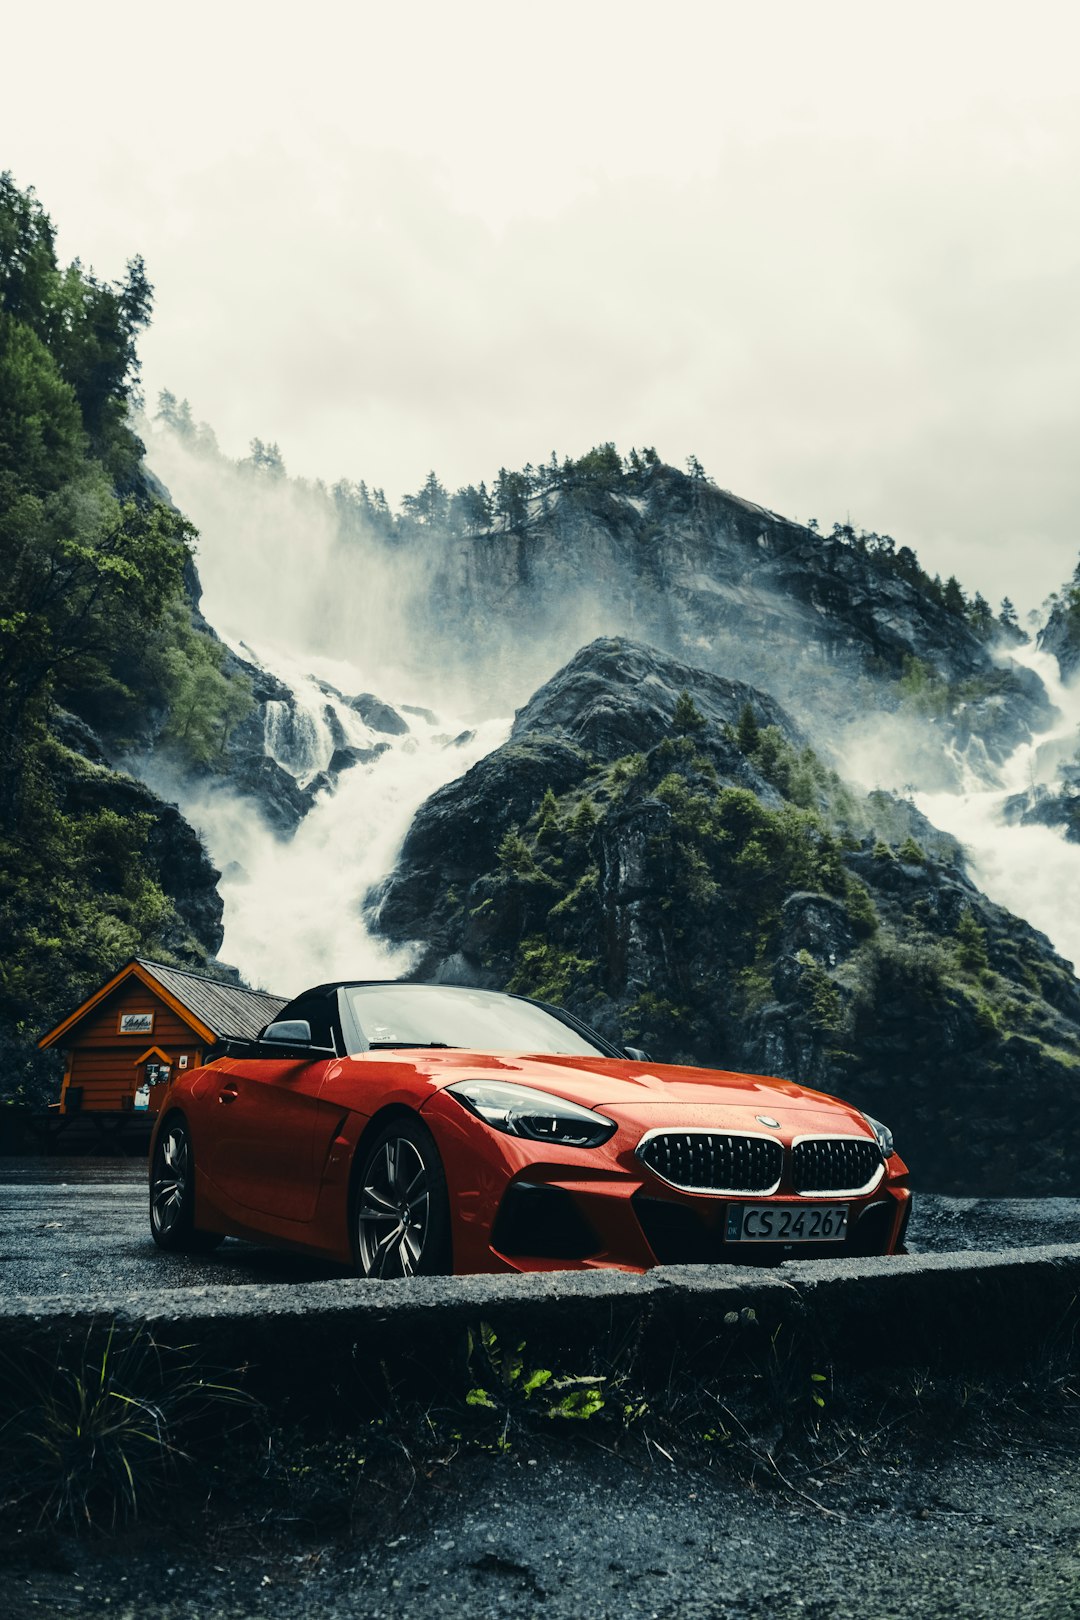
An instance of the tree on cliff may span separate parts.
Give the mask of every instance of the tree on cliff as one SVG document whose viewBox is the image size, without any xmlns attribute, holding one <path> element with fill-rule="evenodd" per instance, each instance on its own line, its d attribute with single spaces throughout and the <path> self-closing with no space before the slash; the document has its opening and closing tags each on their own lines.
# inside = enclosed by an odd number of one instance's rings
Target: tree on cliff
<svg viewBox="0 0 1080 1620">
<path fill-rule="evenodd" d="M 195 629 L 183 582 L 195 533 L 175 509 L 156 499 L 141 467 L 142 446 L 128 422 L 138 380 L 137 335 L 150 316 L 151 290 L 141 258 L 133 258 L 122 281 L 107 285 L 75 263 L 63 271 L 56 262 L 54 228 L 33 194 L 0 175 L 0 755 L 0 1088 L 7 1094 L 34 1071 L 32 1035 L 126 955 L 167 954 L 186 934 L 159 882 L 160 871 L 146 849 L 151 815 L 132 811 L 131 784 L 67 747 L 62 738 L 86 739 L 85 723 L 98 727 L 110 747 L 121 747 L 155 715 L 167 717 L 188 673 L 171 656 L 184 648 L 198 662 L 211 640 Z M 244 700 L 227 682 L 200 720 L 212 727 Z M 181 408 L 164 402 L 182 424 Z"/>
</svg>

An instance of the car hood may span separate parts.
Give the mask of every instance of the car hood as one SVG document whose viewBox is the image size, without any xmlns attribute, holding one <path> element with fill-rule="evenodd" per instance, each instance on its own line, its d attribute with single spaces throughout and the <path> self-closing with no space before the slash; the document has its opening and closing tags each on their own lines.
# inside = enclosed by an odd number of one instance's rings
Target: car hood
<svg viewBox="0 0 1080 1620">
<path fill-rule="evenodd" d="M 438 1091 L 465 1078 L 485 1078 L 531 1086 L 595 1109 L 622 1114 L 642 1108 L 679 1109 L 679 1117 L 690 1123 L 690 1110 L 724 1111 L 747 1109 L 774 1114 L 831 1112 L 866 1129 L 860 1111 L 829 1096 L 779 1078 L 726 1071 L 593 1057 L 499 1054 L 460 1051 L 407 1051 L 368 1053 L 365 1058 L 377 1058 L 396 1068 L 400 1062 Z"/>
</svg>

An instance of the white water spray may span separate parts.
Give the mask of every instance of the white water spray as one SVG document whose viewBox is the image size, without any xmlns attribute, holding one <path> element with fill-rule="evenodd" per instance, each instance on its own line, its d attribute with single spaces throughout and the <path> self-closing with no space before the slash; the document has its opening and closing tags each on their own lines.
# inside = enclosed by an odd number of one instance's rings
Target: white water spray
<svg viewBox="0 0 1080 1620">
<path fill-rule="evenodd" d="M 202 533 L 198 557 L 208 619 L 243 657 L 260 662 L 290 690 L 292 699 L 266 705 L 265 752 L 317 796 L 292 839 L 277 837 L 250 801 L 224 788 L 156 780 L 201 832 L 222 875 L 226 936 L 221 954 L 253 982 L 286 994 L 333 976 L 396 976 L 410 965 L 409 951 L 392 951 L 363 924 L 362 903 L 368 891 L 391 871 L 413 816 L 425 798 L 506 739 L 509 719 L 472 721 L 468 701 L 448 694 L 478 688 L 465 646 L 461 667 L 441 671 L 437 693 L 417 673 L 429 626 L 427 562 L 407 549 L 389 553 L 384 541 L 339 533 L 325 492 L 289 480 L 257 476 L 218 457 L 202 456 L 172 433 L 147 433 L 152 464 Z M 1064 689 L 1054 659 L 1030 646 L 1015 650 L 1013 660 L 1040 676 L 1062 717 L 999 768 L 976 737 L 961 752 L 930 719 L 871 713 L 844 738 L 844 774 L 868 788 L 886 786 L 911 795 L 925 815 L 964 844 L 973 876 L 989 896 L 1045 932 L 1062 955 L 1080 965 L 1080 850 L 1053 828 L 1005 824 L 1001 808 L 1009 795 L 1052 784 L 1057 766 L 1076 751 L 1080 688 Z M 435 722 L 410 713 L 407 737 L 376 733 L 344 698 L 364 690 L 395 706 L 424 705 L 440 710 Z M 342 771 L 335 789 L 317 785 L 339 746 L 371 751 L 382 745 L 380 756 Z M 488 695 L 481 712 L 509 711 L 515 695 Z M 587 637 L 626 626 L 590 620 Z"/>
<path fill-rule="evenodd" d="M 937 826 L 955 836 L 967 850 L 972 877 L 990 898 L 1026 919 L 1049 937 L 1059 954 L 1080 968 L 1080 845 L 1067 843 L 1059 831 L 1049 827 L 1009 825 L 1002 818 L 1003 805 L 1010 796 L 1052 786 L 1057 766 L 1076 752 L 1080 736 L 1080 683 L 1068 689 L 1062 683 L 1055 658 L 1029 644 L 1011 653 L 1015 662 L 1039 675 L 1061 716 L 1048 730 L 1017 748 L 1000 772 L 1001 786 L 989 789 L 969 776 L 963 792 L 918 792 L 913 796 L 919 809 Z"/>
<path fill-rule="evenodd" d="M 391 575 L 374 546 L 355 540 L 347 556 L 319 506 L 288 483 L 260 480 L 198 457 L 167 434 L 153 436 L 149 457 L 178 504 L 200 529 L 198 560 L 207 619 L 238 655 L 272 673 L 292 695 L 266 704 L 264 751 L 315 797 L 291 839 L 276 835 L 253 801 L 222 784 L 179 780 L 153 761 L 146 768 L 147 780 L 178 802 L 220 869 L 225 931 L 221 954 L 252 983 L 289 996 L 314 983 L 341 977 L 397 977 L 411 965 L 412 951 L 391 948 L 366 927 L 363 906 L 369 891 L 392 870 L 411 821 L 426 797 L 506 740 L 510 719 L 475 721 L 453 710 L 446 694 L 417 688 L 408 672 L 410 634 L 422 635 L 422 577 L 405 605 L 401 563 Z M 422 704 L 426 713 L 406 712 L 407 734 L 391 735 L 368 725 L 347 699 L 368 692 L 398 711 Z M 342 770 L 332 786 L 317 783 L 338 748 L 358 749 L 373 757 Z M 406 634 L 406 606 L 414 618 Z"/>
<path fill-rule="evenodd" d="M 248 800 L 218 785 L 202 791 L 181 788 L 181 808 L 202 834 L 211 857 L 220 868 L 225 930 L 222 958 L 237 965 L 251 982 L 291 995 L 308 985 L 337 978 L 398 977 L 412 964 L 412 951 L 392 948 L 366 927 L 362 906 L 369 890 L 391 871 L 413 816 L 429 795 L 506 740 L 508 721 L 484 722 L 460 745 L 449 739 L 464 729 L 457 719 L 432 722 L 410 714 L 408 736 L 378 739 L 390 745 L 371 763 L 355 765 L 341 774 L 336 789 L 322 788 L 291 840 L 278 837 Z"/>
</svg>

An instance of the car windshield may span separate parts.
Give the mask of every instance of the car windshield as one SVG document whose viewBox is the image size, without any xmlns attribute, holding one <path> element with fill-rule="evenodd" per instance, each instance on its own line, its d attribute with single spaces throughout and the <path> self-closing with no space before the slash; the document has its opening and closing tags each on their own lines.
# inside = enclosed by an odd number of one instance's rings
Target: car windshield
<svg viewBox="0 0 1080 1620">
<path fill-rule="evenodd" d="M 355 1018 L 371 1047 L 442 1046 L 489 1052 L 496 1051 L 561 1055 L 603 1055 L 603 1049 L 539 1006 L 495 992 L 437 985 L 391 984 L 347 987 L 345 992 Z"/>
</svg>

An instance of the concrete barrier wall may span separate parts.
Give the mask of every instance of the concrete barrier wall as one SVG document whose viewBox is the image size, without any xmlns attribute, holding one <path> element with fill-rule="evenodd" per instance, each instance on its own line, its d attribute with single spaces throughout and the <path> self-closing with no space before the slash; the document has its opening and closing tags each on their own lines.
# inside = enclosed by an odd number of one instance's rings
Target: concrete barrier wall
<svg viewBox="0 0 1080 1620">
<path fill-rule="evenodd" d="M 463 1357 L 467 1330 L 489 1322 L 504 1343 L 524 1341 L 585 1360 L 633 1342 L 636 1356 L 661 1364 L 677 1345 L 691 1358 L 723 1355 L 734 1343 L 766 1345 L 778 1332 L 840 1365 L 1006 1366 L 1052 1349 L 1066 1351 L 1080 1335 L 1080 1248 L 1079 1244 L 994 1252 L 789 1263 L 773 1270 L 711 1266 L 658 1268 L 642 1276 L 596 1271 L 378 1282 L 345 1280 L 295 1285 L 213 1287 L 146 1292 L 134 1297 L 9 1298 L 0 1302 L 0 1351 L 16 1356 L 22 1347 L 50 1348 L 107 1326 L 145 1327 L 163 1344 L 192 1346 L 220 1365 L 252 1366 L 263 1382 L 288 1384 L 309 1371 L 332 1377 L 337 1370 L 406 1359 L 438 1368 Z"/>
</svg>

